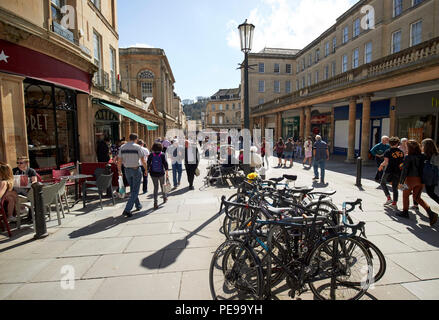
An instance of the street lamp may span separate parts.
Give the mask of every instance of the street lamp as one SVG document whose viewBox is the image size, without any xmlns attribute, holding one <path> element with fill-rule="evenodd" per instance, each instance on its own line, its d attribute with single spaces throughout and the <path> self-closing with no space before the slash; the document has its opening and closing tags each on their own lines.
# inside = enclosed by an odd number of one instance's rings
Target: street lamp
<svg viewBox="0 0 439 320">
<path fill-rule="evenodd" d="M 248 24 L 246 18 L 245 22 L 238 27 L 240 36 L 241 44 L 241 51 L 243 51 L 245 55 L 244 66 L 243 65 L 244 71 L 244 129 L 250 129 L 250 123 L 249 100 L 249 88 L 248 71 L 249 67 L 248 62 L 248 53 L 252 50 L 253 35 L 255 27 L 253 24 Z"/>
</svg>

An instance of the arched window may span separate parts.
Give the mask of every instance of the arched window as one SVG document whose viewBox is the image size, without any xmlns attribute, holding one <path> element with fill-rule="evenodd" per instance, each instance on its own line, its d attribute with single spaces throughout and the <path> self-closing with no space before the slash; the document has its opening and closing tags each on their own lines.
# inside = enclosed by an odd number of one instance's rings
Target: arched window
<svg viewBox="0 0 439 320">
<path fill-rule="evenodd" d="M 148 70 L 144 70 L 139 73 L 138 78 L 140 89 L 141 97 L 142 95 L 142 99 L 144 102 L 146 98 L 154 96 L 153 95 L 153 89 L 154 73 Z"/>
</svg>

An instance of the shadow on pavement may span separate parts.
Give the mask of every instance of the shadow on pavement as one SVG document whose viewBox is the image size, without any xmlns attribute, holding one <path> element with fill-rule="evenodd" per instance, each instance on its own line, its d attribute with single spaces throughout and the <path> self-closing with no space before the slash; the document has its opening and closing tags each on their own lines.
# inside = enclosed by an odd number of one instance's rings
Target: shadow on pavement
<svg viewBox="0 0 439 320">
<path fill-rule="evenodd" d="M 176 262 L 177 259 L 185 249 L 176 250 L 174 249 L 180 247 L 184 244 L 184 248 L 186 245 L 186 241 L 188 242 L 190 238 L 196 235 L 207 226 L 220 217 L 223 212 L 224 211 L 220 211 L 187 235 L 184 239 L 180 239 L 175 241 L 171 243 L 147 257 L 142 260 L 141 266 L 142 266 L 148 269 L 155 269 L 164 268 L 169 266 Z M 167 257 L 166 261 L 162 261 L 162 262 L 158 267 L 156 263 L 157 259 L 161 260 L 160 259 L 163 253 L 163 251 L 170 250 L 167 252 L 173 254 Z"/>
</svg>

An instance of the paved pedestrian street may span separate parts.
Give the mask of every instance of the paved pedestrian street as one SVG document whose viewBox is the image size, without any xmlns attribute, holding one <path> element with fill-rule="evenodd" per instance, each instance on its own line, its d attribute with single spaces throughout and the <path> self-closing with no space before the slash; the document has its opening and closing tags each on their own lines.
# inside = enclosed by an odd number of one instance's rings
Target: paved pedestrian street
<svg viewBox="0 0 439 320">
<path fill-rule="evenodd" d="M 125 202 L 119 200 L 115 208 L 107 198 L 104 210 L 90 204 L 84 212 L 81 204 L 56 227 L 56 220 L 48 224 L 49 236 L 42 240 L 32 241 L 33 233 L 30 227 L 14 232 L 14 237 L 10 240 L 3 235 L 0 241 L 0 298 L 9 300 L 22 299 L 155 299 L 176 300 L 180 299 L 211 300 L 208 272 L 213 252 L 225 239 L 221 231 L 223 215 L 218 214 L 221 195 L 232 195 L 235 190 L 211 188 L 200 191 L 207 163 L 204 159 L 201 164 L 201 176 L 196 179 L 196 191 L 188 191 L 184 172 L 182 187 L 172 192 L 167 204 L 154 212 L 150 194 L 140 196 L 144 209 L 130 218 L 121 217 Z M 355 167 L 337 160 L 329 162 L 326 181 L 330 185 L 326 188 L 338 190 L 333 199 L 338 206 L 345 200 L 351 201 L 362 197 L 364 213 L 356 212 L 353 216 L 358 220 L 367 221 L 366 234 L 385 254 L 387 259 L 387 271 L 385 277 L 369 291 L 363 299 L 402 299 L 407 300 L 439 298 L 439 239 L 438 230 L 429 226 L 426 214 L 413 214 L 410 221 L 402 220 L 383 208 L 385 198 L 377 183 L 372 180 L 363 179 L 363 191 L 355 187 Z M 277 177 L 287 173 L 299 175 L 297 186 L 312 185 L 313 170 L 304 170 L 301 164 L 296 163 L 293 169 L 273 169 L 268 172 L 268 177 Z M 281 286 L 276 292 L 278 299 L 288 299 L 288 289 Z M 75 278 L 73 290 L 65 286 L 66 273 Z M 364 167 L 364 177 L 374 177 L 374 167 Z M 305 293 L 300 299 L 313 299 L 311 293 Z M 432 201 L 426 196 L 428 202 L 433 205 Z M 435 204 L 432 209 L 439 211 Z M 271 158 L 273 165 L 277 160 Z M 152 182 L 148 187 L 152 191 Z"/>
</svg>

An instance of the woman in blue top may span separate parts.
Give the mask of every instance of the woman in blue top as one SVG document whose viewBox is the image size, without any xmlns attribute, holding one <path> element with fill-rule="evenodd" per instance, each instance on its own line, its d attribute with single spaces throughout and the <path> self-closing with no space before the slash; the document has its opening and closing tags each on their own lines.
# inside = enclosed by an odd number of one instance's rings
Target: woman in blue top
<svg viewBox="0 0 439 320">
<path fill-rule="evenodd" d="M 374 180 L 380 183 L 382 178 L 383 172 L 384 171 L 379 171 L 379 168 L 384 160 L 384 154 L 390 147 L 389 142 L 390 138 L 386 136 L 382 136 L 382 142 L 373 147 L 370 151 L 371 154 L 375 157 L 378 169 Z"/>
</svg>

